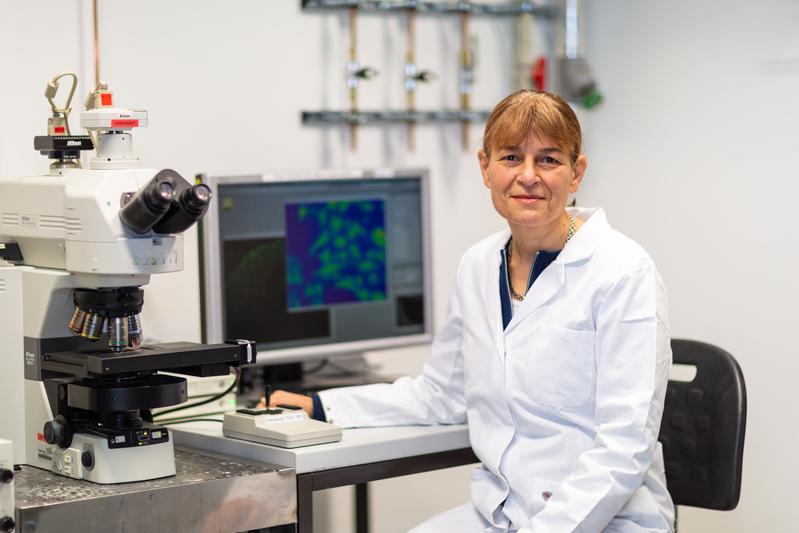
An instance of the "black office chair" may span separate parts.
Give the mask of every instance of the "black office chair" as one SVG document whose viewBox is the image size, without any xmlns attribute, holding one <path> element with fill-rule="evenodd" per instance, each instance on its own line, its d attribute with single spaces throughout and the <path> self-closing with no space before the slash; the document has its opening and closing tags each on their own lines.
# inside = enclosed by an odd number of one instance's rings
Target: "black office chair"
<svg viewBox="0 0 799 533">
<path fill-rule="evenodd" d="M 746 415 L 746 393 L 744 379 L 739 365 L 729 353 L 713 345 L 692 340 L 672 339 L 673 363 L 696 366 L 696 375 L 691 382 L 669 381 L 659 439 L 662 443 L 666 470 L 667 486 L 675 505 L 684 505 L 719 510 L 732 510 L 737 506 L 740 494 Z"/>
</svg>

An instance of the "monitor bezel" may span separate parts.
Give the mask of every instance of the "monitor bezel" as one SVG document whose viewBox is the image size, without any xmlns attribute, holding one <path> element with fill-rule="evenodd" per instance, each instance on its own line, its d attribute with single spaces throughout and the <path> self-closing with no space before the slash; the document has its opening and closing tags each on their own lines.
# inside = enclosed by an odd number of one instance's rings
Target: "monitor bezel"
<svg viewBox="0 0 799 533">
<path fill-rule="evenodd" d="M 422 333 L 364 340 L 323 344 L 311 344 L 300 347 L 273 349 L 258 348 L 257 365 L 279 364 L 348 356 L 370 351 L 431 343 L 433 338 L 432 317 L 433 312 L 431 278 L 432 274 L 431 253 L 431 234 L 429 210 L 429 170 L 421 168 L 383 170 L 324 170 L 238 175 L 203 175 L 202 181 L 212 189 L 213 201 L 199 225 L 199 248 L 200 280 L 202 308 L 202 332 L 203 342 L 216 343 L 225 341 L 222 334 L 222 319 L 220 246 L 217 208 L 219 184 L 282 183 L 366 179 L 419 178 L 422 222 L 424 323 Z"/>
</svg>

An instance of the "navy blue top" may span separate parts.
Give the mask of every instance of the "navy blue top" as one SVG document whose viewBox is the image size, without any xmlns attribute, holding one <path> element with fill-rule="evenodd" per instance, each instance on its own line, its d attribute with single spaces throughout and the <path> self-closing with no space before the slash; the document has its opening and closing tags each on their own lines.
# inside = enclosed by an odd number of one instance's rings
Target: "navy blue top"
<svg viewBox="0 0 799 533">
<path fill-rule="evenodd" d="M 508 275 L 507 248 L 502 248 L 501 253 L 502 261 L 500 267 L 499 277 L 500 297 L 503 325 L 503 329 L 506 329 L 512 318 L 512 308 Z M 537 254 L 530 272 L 526 289 L 525 294 L 544 270 L 558 257 L 560 250 L 551 252 L 542 250 Z"/>
</svg>

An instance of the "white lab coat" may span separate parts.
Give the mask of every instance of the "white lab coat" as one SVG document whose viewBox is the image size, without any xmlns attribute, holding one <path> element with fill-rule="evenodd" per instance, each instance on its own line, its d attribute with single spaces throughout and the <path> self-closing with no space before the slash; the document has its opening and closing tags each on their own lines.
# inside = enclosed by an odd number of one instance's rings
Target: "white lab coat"
<svg viewBox="0 0 799 533">
<path fill-rule="evenodd" d="M 586 222 L 554 261 L 543 271 L 503 332 L 499 293 L 501 250 L 511 235 L 507 229 L 474 245 L 461 260 L 447 320 L 434 342 L 432 352 L 420 376 L 383 384 L 324 391 L 319 394 L 329 419 L 345 427 L 468 422 L 471 445 L 483 464 L 474 471 L 471 481 L 471 502 L 493 530 L 537 532 L 661 531 L 671 531 L 674 512 L 665 484 L 662 450 L 657 440 L 671 358 L 664 287 L 651 259 L 639 245 L 610 227 L 601 209 L 576 209 L 571 212 Z"/>
</svg>

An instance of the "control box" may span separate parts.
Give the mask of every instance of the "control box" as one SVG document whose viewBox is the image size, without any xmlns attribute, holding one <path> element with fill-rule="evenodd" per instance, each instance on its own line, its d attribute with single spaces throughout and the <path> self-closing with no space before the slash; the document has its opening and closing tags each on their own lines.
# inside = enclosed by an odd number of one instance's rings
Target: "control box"
<svg viewBox="0 0 799 533">
<path fill-rule="evenodd" d="M 0 439 L 0 532 L 7 533 L 11 532 L 15 530 L 14 514 L 14 460 L 12 445 L 10 441 Z"/>
<path fill-rule="evenodd" d="M 261 410 L 249 409 L 240 409 L 234 412 L 225 414 L 223 422 L 223 435 L 227 437 L 256 442 L 286 448 L 292 448 L 340 441 L 342 437 L 342 430 L 338 426 L 309 418 L 305 412 L 300 410 L 266 409 Z"/>
</svg>

